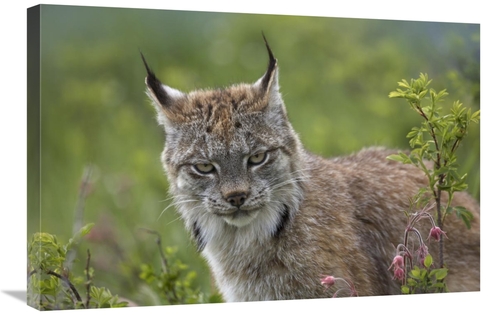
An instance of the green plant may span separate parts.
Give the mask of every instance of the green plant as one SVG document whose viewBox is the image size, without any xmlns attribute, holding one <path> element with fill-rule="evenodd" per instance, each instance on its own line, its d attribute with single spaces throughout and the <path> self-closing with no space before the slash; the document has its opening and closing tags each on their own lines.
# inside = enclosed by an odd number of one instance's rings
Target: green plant
<svg viewBox="0 0 500 315">
<path fill-rule="evenodd" d="M 446 290 L 446 286 L 444 282 L 441 281 L 445 279 L 449 269 L 443 268 L 437 268 L 435 269 L 431 268 L 433 263 L 433 259 L 431 255 L 427 255 L 424 260 L 423 267 L 414 266 L 414 267 L 410 272 L 406 284 L 402 286 L 402 293 L 406 294 L 413 293 L 429 293 L 442 292 Z"/>
<path fill-rule="evenodd" d="M 428 249 L 420 232 L 416 227 L 417 223 L 424 218 L 431 222 L 431 227 L 428 238 L 439 240 L 440 236 L 446 234 L 436 225 L 433 217 L 429 212 L 434 205 L 427 207 L 410 214 L 406 212 L 408 223 L 405 229 L 403 243 L 398 245 L 397 252 L 389 269 L 393 268 L 394 278 L 402 282 L 401 290 L 403 294 L 414 293 L 431 293 L 446 292 L 447 288 L 444 279 L 448 273 L 448 269 L 444 267 L 434 269 L 432 256 L 429 254 Z M 416 235 L 418 246 L 416 250 L 410 246 L 410 235 Z"/>
<path fill-rule="evenodd" d="M 141 264 L 141 272 L 139 277 L 147 283 L 161 298 L 163 305 L 206 303 L 218 303 L 223 302 L 220 294 L 216 294 L 207 295 L 200 291 L 200 289 L 194 287 L 193 282 L 197 276 L 196 271 L 190 271 L 187 265 L 175 257 L 177 249 L 173 247 L 167 247 L 163 248 L 160 235 L 158 232 L 146 229 L 142 229 L 157 236 L 156 241 L 160 253 L 161 261 L 161 271 L 159 272 L 150 264 Z"/>
<path fill-rule="evenodd" d="M 398 246 L 397 253 L 391 266 L 394 271 L 394 277 L 403 281 L 402 293 L 431 292 L 443 292 L 447 290 L 444 281 L 447 271 L 443 257 L 445 232 L 443 230 L 446 217 L 453 213 L 457 216 L 470 228 L 472 217 L 471 212 L 460 206 L 451 206 L 454 193 L 467 189 L 466 178 L 468 174 L 460 174 L 458 170 L 457 151 L 465 136 L 471 123 L 478 123 L 480 118 L 480 111 L 473 112 L 458 101 L 454 102 L 448 114 L 443 114 L 443 107 L 438 104 L 449 94 L 444 90 L 437 92 L 429 86 L 431 82 L 426 74 L 420 74 L 419 78 L 398 82 L 399 88 L 395 91 L 390 92 L 389 98 L 404 98 L 412 109 L 423 118 L 421 125 L 413 128 L 407 135 L 412 151 L 408 154 L 401 152 L 387 158 L 407 164 L 413 164 L 424 172 L 428 182 L 427 186 L 421 188 L 411 201 L 413 208 L 424 209 L 411 214 L 407 211 L 408 225 L 406 229 L 403 243 Z M 422 218 L 428 218 L 432 224 L 429 236 L 439 241 L 439 268 L 435 269 L 430 268 L 434 259 L 427 253 L 427 248 L 419 231 L 415 228 L 415 224 Z M 409 232 L 418 235 L 419 246 L 415 255 L 420 258 L 421 269 L 412 260 L 413 256 L 408 244 Z M 435 208 L 435 216 L 429 214 L 430 208 Z M 443 193 L 447 194 L 447 198 L 443 198 Z M 411 272 L 405 272 L 408 266 Z"/>
<path fill-rule="evenodd" d="M 91 230 L 93 224 L 88 224 L 83 227 L 65 244 L 61 244 L 56 236 L 48 233 L 40 232 L 33 234 L 28 246 L 28 277 L 27 300 L 28 305 L 41 310 L 79 309 L 84 308 L 106 308 L 127 306 L 127 302 L 120 301 L 117 295 L 112 295 L 108 289 L 92 285 L 93 270 L 90 266 L 90 251 L 87 251 L 87 263 L 84 272 L 85 277 L 74 275 L 64 264 L 67 259 L 67 255 L 70 250 L 76 244 Z M 85 288 L 86 296 L 81 296 L 82 286 Z"/>
</svg>

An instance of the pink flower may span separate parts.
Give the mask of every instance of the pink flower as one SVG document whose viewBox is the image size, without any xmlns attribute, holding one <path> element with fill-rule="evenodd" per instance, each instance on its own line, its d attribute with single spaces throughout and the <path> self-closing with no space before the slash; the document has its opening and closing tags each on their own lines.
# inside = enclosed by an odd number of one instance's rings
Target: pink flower
<svg viewBox="0 0 500 315">
<path fill-rule="evenodd" d="M 392 279 L 396 279 L 401 281 L 404 280 L 405 276 L 405 273 L 403 269 L 399 267 L 395 267 L 394 270 L 394 278 Z"/>
<path fill-rule="evenodd" d="M 447 236 L 445 235 L 447 234 L 438 227 L 439 226 L 434 226 L 430 231 L 428 238 L 428 239 L 432 237 L 433 238 L 438 241 L 439 240 L 441 235 Z"/>
<path fill-rule="evenodd" d="M 388 269 L 392 268 L 390 267 L 398 268 L 402 268 L 404 265 L 404 258 L 400 255 L 396 255 L 393 260 L 392 263 Z"/>
<path fill-rule="evenodd" d="M 422 244 L 417 250 L 418 260 L 419 258 L 419 262 L 423 267 L 425 259 L 429 253 L 428 250 L 427 246 L 424 244 Z"/>
<path fill-rule="evenodd" d="M 394 258 L 391 265 L 390 265 L 389 269 L 393 268 L 394 275 L 393 279 L 403 280 L 405 276 L 404 267 L 404 257 L 398 254 Z"/>
<path fill-rule="evenodd" d="M 324 274 L 322 279 L 321 277 L 321 285 L 325 286 L 325 288 L 329 288 L 335 284 L 336 280 L 333 276 L 326 276 Z"/>
</svg>

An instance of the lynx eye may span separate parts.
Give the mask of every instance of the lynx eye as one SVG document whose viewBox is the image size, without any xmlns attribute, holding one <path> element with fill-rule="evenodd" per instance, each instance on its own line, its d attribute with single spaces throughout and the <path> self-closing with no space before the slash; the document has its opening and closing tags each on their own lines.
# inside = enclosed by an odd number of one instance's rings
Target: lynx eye
<svg viewBox="0 0 500 315">
<path fill-rule="evenodd" d="M 249 164 L 253 165 L 257 165 L 262 164 L 265 160 L 267 156 L 267 152 L 262 152 L 253 155 L 249 157 L 248 162 Z"/>
<path fill-rule="evenodd" d="M 214 165 L 209 163 L 207 164 L 198 164 L 194 165 L 194 169 L 198 172 L 202 174 L 207 174 L 213 172 L 215 169 Z"/>
</svg>

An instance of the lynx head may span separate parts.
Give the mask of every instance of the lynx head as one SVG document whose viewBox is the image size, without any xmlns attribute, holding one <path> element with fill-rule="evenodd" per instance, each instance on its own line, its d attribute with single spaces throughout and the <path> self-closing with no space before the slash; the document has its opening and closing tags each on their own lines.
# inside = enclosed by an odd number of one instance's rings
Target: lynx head
<svg viewBox="0 0 500 315">
<path fill-rule="evenodd" d="M 301 194 L 301 145 L 287 118 L 287 114 L 279 91 L 277 62 L 266 40 L 269 62 L 266 73 L 253 84 L 240 84 L 221 89 L 197 90 L 186 93 L 162 84 L 143 58 L 147 73 L 146 81 L 147 93 L 156 109 L 158 122 L 164 127 L 166 138 L 165 147 L 162 154 L 162 162 L 170 183 L 170 189 L 178 209 L 186 224 L 201 247 L 223 237 L 229 238 L 228 232 L 244 237 L 249 241 L 277 235 L 297 209 Z"/>
</svg>

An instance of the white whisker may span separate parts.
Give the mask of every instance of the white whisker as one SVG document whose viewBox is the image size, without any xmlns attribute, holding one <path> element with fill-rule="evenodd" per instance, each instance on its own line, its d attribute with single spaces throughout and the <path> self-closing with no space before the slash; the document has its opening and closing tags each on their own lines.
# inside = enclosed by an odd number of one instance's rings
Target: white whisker
<svg viewBox="0 0 500 315">
<path fill-rule="evenodd" d="M 160 200 L 157 202 L 166 202 L 171 200 L 174 199 L 179 198 L 190 197 L 192 196 L 181 194 L 177 195 L 168 197 L 165 199 Z"/>
<path fill-rule="evenodd" d="M 300 177 L 294 177 L 296 178 L 291 178 L 281 182 L 274 184 L 271 185 L 272 190 L 274 190 L 280 188 L 280 187 L 295 183 L 307 181 L 310 178 Z"/>
<path fill-rule="evenodd" d="M 199 201 L 195 199 L 188 199 L 186 200 L 181 200 L 175 201 L 167 206 L 168 207 L 164 208 L 157 219 L 157 222 L 166 210 L 167 210 L 173 206 L 177 207 L 178 206 L 184 203 L 193 202 Z"/>
<path fill-rule="evenodd" d="M 180 215 L 176 215 L 178 216 L 173 220 L 172 220 L 166 224 L 164 225 L 167 226 L 173 223 L 174 222 L 175 222 L 181 219 L 181 216 Z"/>
</svg>

